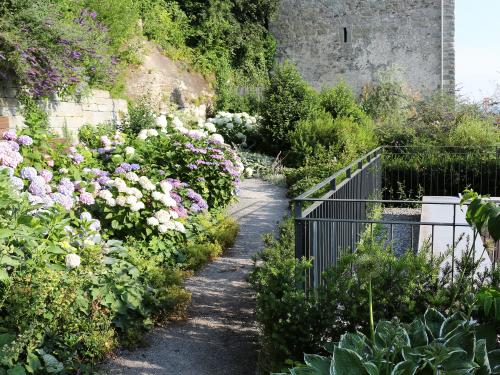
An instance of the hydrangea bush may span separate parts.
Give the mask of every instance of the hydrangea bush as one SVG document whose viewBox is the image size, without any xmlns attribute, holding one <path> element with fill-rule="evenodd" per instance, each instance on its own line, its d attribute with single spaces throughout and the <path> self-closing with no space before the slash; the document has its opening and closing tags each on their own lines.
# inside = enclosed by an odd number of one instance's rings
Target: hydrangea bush
<svg viewBox="0 0 500 375">
<path fill-rule="evenodd" d="M 10 317 L 1 323 L 3 349 L 0 373 L 26 373 L 93 372 L 87 363 L 97 361 L 115 346 L 118 338 L 131 340 L 151 325 L 154 314 L 172 312 L 178 304 L 186 303 L 187 295 L 179 286 L 180 280 L 175 271 L 198 266 L 230 244 L 236 232 L 235 226 L 217 212 L 235 197 L 243 168 L 238 155 L 213 128 L 211 123 L 202 123 L 189 127 L 174 117 L 158 117 L 153 128 L 142 129 L 135 137 L 127 137 L 118 132 L 99 132 L 91 147 L 81 143 L 56 143 L 49 132 L 42 138 L 30 133 L 30 127 L 18 133 L 12 130 L 4 133 L 0 142 L 0 222 L 10 234 L 0 238 L 0 291 L 2 315 Z M 20 322 L 15 316 L 27 317 Z"/>
<path fill-rule="evenodd" d="M 237 146 L 247 147 L 247 139 L 256 132 L 258 118 L 254 116 L 251 116 L 247 113 L 238 113 L 220 112 L 213 118 L 208 118 L 206 126 L 211 128 L 220 133 L 229 144 Z"/>
</svg>

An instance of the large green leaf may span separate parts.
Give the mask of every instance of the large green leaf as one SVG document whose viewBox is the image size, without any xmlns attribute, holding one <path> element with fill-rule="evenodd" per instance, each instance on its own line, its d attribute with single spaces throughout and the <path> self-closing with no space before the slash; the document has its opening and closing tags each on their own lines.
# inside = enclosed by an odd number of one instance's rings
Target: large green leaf
<svg viewBox="0 0 500 375">
<path fill-rule="evenodd" d="M 492 373 L 493 374 L 500 374 L 500 348 L 496 350 L 490 351 L 488 354 L 489 361 Z"/>
<path fill-rule="evenodd" d="M 477 341 L 476 345 L 475 358 L 475 362 L 481 367 L 477 370 L 479 375 L 483 375 L 490 374 L 491 370 L 489 362 L 487 348 L 486 344 L 486 340 L 482 339 Z"/>
<path fill-rule="evenodd" d="M 406 360 L 408 361 L 401 362 L 396 365 L 391 374 L 392 375 L 414 375 L 418 369 L 419 368 L 418 364 L 410 360 Z"/>
<path fill-rule="evenodd" d="M 366 358 L 372 355 L 372 350 L 368 341 L 367 337 L 361 333 L 347 333 L 342 335 L 340 340 L 338 344 L 338 347 L 352 350 L 359 354 L 361 357 Z"/>
<path fill-rule="evenodd" d="M 313 355 L 305 354 L 304 356 L 304 360 L 307 365 L 311 368 L 315 370 L 314 374 L 321 375 L 329 375 L 331 364 L 331 359 L 329 358 L 317 355 Z"/>
<path fill-rule="evenodd" d="M 471 331 L 466 331 L 458 332 L 454 335 L 449 338 L 445 343 L 446 346 L 451 348 L 452 347 L 459 348 L 467 352 L 467 361 L 474 361 L 475 351 L 476 339 L 474 331 L 470 330 Z"/>
<path fill-rule="evenodd" d="M 428 338 L 425 326 L 423 322 L 419 319 L 417 319 L 407 326 L 407 331 L 409 335 L 411 347 L 423 346 L 428 344 Z"/>
<path fill-rule="evenodd" d="M 375 346 L 378 348 L 388 348 L 386 349 L 394 348 L 396 351 L 404 347 L 410 346 L 410 339 L 408 334 L 404 328 L 400 325 L 396 323 L 388 321 L 380 321 L 377 325 L 375 329 Z"/>
<path fill-rule="evenodd" d="M 431 308 L 426 311 L 424 315 L 424 319 L 426 326 L 428 330 L 435 339 L 438 338 L 441 330 L 441 326 L 442 326 L 445 320 L 445 318 L 441 313 L 436 310 Z"/>
<path fill-rule="evenodd" d="M 20 365 L 17 365 L 11 368 L 12 369 L 7 370 L 7 375 L 26 375 L 26 372 L 24 368 Z"/>
<path fill-rule="evenodd" d="M 334 351 L 333 361 L 332 362 L 330 372 L 331 375 L 368 375 L 367 371 L 363 365 L 362 358 L 355 352 L 349 349 L 340 348 L 336 347 Z"/>
</svg>

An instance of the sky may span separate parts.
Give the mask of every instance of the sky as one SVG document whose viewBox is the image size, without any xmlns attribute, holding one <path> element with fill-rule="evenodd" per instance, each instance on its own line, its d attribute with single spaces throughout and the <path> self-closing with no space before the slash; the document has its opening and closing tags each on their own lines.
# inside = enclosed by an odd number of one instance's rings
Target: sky
<svg viewBox="0 0 500 375">
<path fill-rule="evenodd" d="M 497 96 L 500 98 L 500 0 L 456 0 L 456 82 L 461 91 L 462 95 L 478 102 L 485 97 Z"/>
</svg>

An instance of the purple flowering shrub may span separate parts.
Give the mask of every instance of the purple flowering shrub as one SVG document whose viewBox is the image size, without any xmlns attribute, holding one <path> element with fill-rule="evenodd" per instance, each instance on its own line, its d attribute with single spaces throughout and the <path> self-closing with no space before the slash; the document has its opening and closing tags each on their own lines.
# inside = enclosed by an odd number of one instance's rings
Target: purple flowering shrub
<svg viewBox="0 0 500 375">
<path fill-rule="evenodd" d="M 88 86 L 105 85 L 111 82 L 114 76 L 114 60 L 110 54 L 108 33 L 106 27 L 98 21 L 96 13 L 83 9 L 69 20 L 62 5 L 42 1 L 24 2 L 24 5 L 6 12 L 0 16 L 0 23 L 3 29 L 0 38 L 0 74 L 4 75 L 3 80 L 13 76 L 18 84 L 33 97 L 44 97 L 59 93 L 82 93 Z"/>
<path fill-rule="evenodd" d="M 173 176 L 186 183 L 203 197 L 211 208 L 217 208 L 224 207 L 233 200 L 237 192 L 243 167 L 239 156 L 233 148 L 210 137 L 201 137 L 194 133 L 183 134 L 176 132 L 169 134 L 159 132 L 158 136 L 150 137 L 145 141 L 138 139 L 133 143 L 136 151 L 136 156 L 146 173 L 157 178 L 164 176 Z"/>
</svg>

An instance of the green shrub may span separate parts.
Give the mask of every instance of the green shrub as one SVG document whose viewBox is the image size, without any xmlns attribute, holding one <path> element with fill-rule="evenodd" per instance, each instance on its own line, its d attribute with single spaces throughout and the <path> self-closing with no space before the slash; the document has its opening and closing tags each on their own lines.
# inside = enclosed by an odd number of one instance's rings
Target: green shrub
<svg viewBox="0 0 500 375">
<path fill-rule="evenodd" d="M 405 322 L 409 322 L 430 307 L 446 310 L 466 309 L 465 302 L 467 296 L 481 286 L 470 282 L 478 263 L 471 264 L 467 253 L 462 260 L 457 260 L 453 283 L 451 283 L 452 275 L 448 268 L 444 267 L 442 278 L 439 277 L 442 259 L 432 258 L 425 248 L 417 254 L 409 251 L 398 257 L 390 249 L 385 229 L 375 225 L 372 236 L 367 232 L 358 246 L 356 253 L 343 256 L 335 268 L 328 269 L 322 276 L 324 282 L 313 292 L 306 293 L 303 287 L 305 272 L 310 265 L 307 261 L 294 259 L 294 241 L 293 222 L 289 220 L 282 224 L 280 239 L 266 238 L 266 247 L 258 257 L 251 281 L 257 293 L 257 318 L 262 328 L 263 356 L 260 363 L 265 370 L 279 370 L 286 360 L 299 360 L 303 353 L 321 353 L 324 345 L 338 340 L 345 331 L 369 332 L 370 318 L 368 305 L 370 288 L 372 290 L 373 312 L 375 319 L 391 319 L 396 317 Z"/>
<path fill-rule="evenodd" d="M 278 66 L 273 73 L 271 79 L 269 87 L 265 90 L 262 103 L 261 114 L 262 118 L 261 125 L 262 146 L 265 151 L 276 154 L 281 151 L 286 153 L 290 148 L 289 134 L 295 129 L 298 122 L 309 118 L 316 113 L 319 106 L 318 96 L 312 88 L 303 80 L 295 67 L 291 63 L 287 62 L 282 66 Z"/>
<path fill-rule="evenodd" d="M 489 120 L 477 118 L 463 118 L 457 125 L 453 127 L 449 133 L 449 139 L 448 144 L 453 145 L 478 146 L 478 147 L 485 146 L 493 146 L 500 143 L 500 130 L 491 122 Z"/>
<path fill-rule="evenodd" d="M 145 129 L 156 128 L 156 113 L 153 111 L 152 106 L 149 100 L 145 98 L 142 98 L 136 102 L 129 103 L 128 115 L 121 127 L 123 132 L 132 138 L 136 137 L 139 134 L 141 130 Z"/>
<path fill-rule="evenodd" d="M 344 83 L 341 83 L 332 88 L 323 89 L 320 95 L 320 102 L 323 109 L 327 112 L 331 114 L 333 118 L 341 117 L 350 119 L 361 126 L 368 126 L 370 120 L 362 108 L 358 104 L 351 89 Z"/>
</svg>

